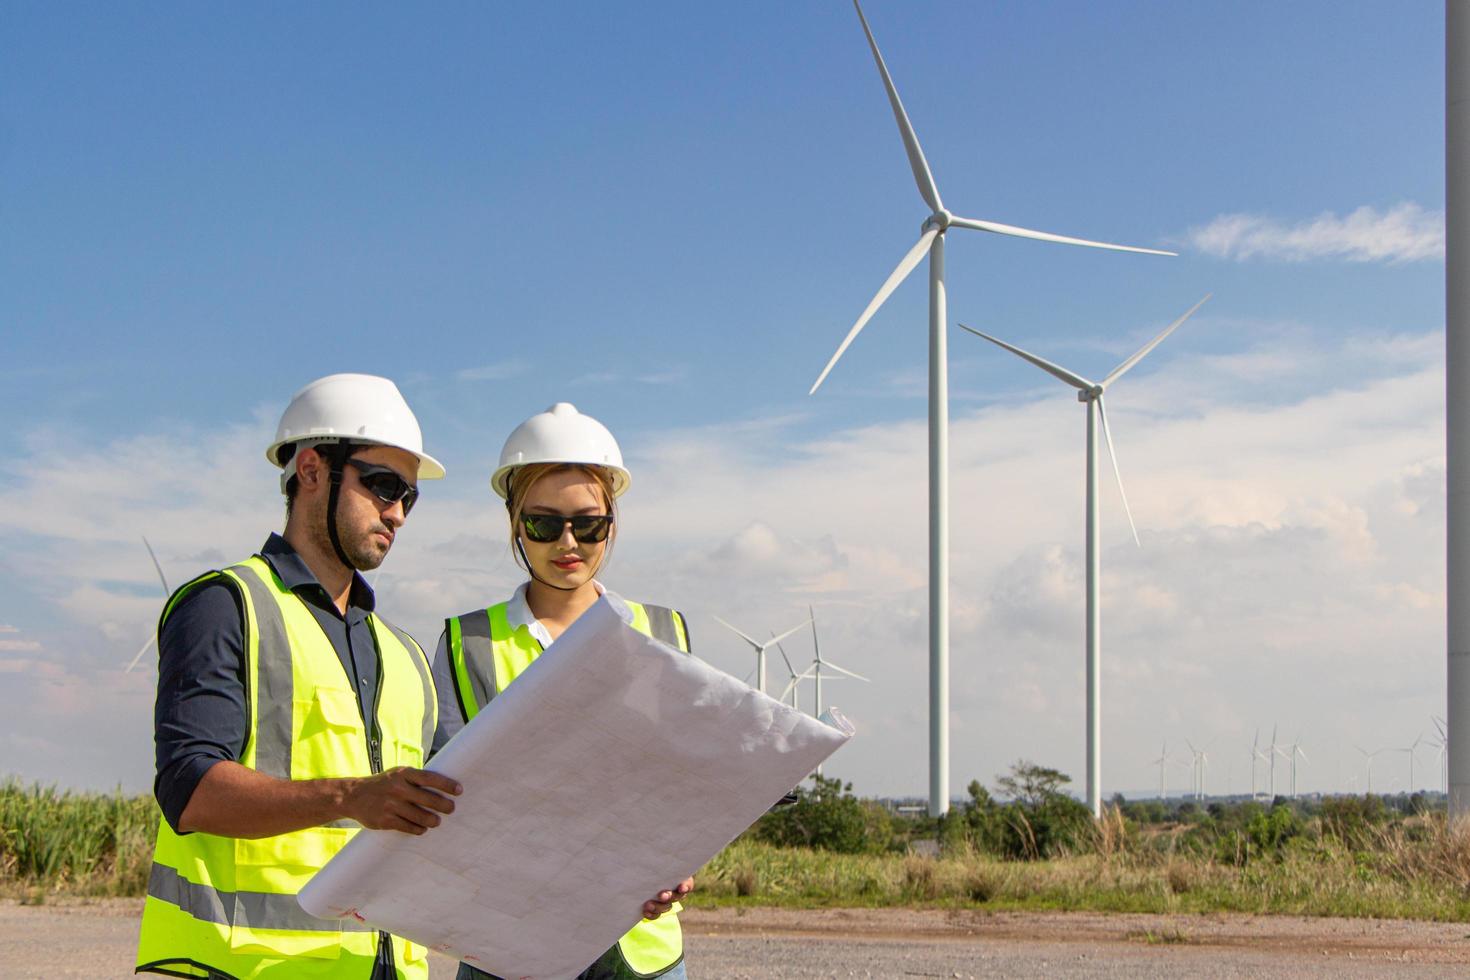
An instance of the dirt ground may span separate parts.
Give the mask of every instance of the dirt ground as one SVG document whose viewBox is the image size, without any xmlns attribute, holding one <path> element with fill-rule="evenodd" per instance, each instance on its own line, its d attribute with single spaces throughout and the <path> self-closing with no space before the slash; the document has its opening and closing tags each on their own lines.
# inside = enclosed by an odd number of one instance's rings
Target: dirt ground
<svg viewBox="0 0 1470 980">
<path fill-rule="evenodd" d="M 691 909 L 684 913 L 687 967 L 691 979 L 897 977 L 1153 977 L 1163 975 L 1202 977 L 1462 977 L 1470 975 L 1470 924 L 1228 915 L 1172 916 L 920 910 Z M 29 906 L 0 901 L 0 977 L 130 977 L 141 900 L 109 900 Z M 432 980 L 452 980 L 455 964 L 437 957 L 432 965 Z"/>
</svg>

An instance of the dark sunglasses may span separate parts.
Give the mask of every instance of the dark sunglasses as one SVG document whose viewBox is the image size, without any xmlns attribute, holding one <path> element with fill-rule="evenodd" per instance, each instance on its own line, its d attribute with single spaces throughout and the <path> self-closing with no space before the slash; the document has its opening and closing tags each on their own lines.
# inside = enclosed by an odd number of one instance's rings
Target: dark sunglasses
<svg viewBox="0 0 1470 980">
<path fill-rule="evenodd" d="M 557 540 L 562 536 L 565 526 L 570 524 L 575 541 L 583 543 L 601 542 L 607 538 L 613 519 L 611 515 L 586 515 L 566 516 L 554 514 L 523 514 L 521 520 L 523 530 L 527 538 L 534 542 L 549 543 Z"/>
<path fill-rule="evenodd" d="M 386 504 L 401 502 L 405 518 L 409 514 L 419 496 L 419 489 L 405 480 L 392 469 L 349 457 L 345 462 L 358 471 L 359 481 L 365 489 Z"/>
</svg>

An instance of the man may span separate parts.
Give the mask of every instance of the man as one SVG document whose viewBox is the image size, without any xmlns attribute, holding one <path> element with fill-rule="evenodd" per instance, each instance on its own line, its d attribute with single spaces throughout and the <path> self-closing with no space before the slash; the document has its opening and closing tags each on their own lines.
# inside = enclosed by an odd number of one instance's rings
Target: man
<svg viewBox="0 0 1470 980">
<path fill-rule="evenodd" d="M 395 385 L 384 378 L 343 373 L 316 380 L 294 395 L 266 457 L 282 469 L 281 486 L 287 498 L 287 527 L 247 561 L 197 578 L 170 597 L 159 624 L 160 670 L 155 716 L 156 796 L 163 811 L 140 935 L 136 971 L 187 977 L 407 980 L 427 977 L 426 950 L 353 921 L 318 920 L 300 909 L 295 894 L 362 827 L 423 834 L 453 810 L 458 783 L 420 768 L 429 749 L 438 711 L 428 663 L 418 643 L 374 613 L 374 595 L 359 573 L 379 566 L 417 498 L 417 481 L 443 477 L 443 466 L 423 451 L 420 427 Z"/>
</svg>

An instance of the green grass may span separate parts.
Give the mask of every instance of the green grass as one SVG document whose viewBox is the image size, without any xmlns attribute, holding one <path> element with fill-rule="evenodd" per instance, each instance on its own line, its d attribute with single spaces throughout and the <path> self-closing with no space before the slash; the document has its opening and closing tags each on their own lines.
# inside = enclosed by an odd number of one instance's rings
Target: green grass
<svg viewBox="0 0 1470 980">
<path fill-rule="evenodd" d="M 1275 854 L 1240 865 L 1176 845 L 1177 832 L 1133 833 L 1103 826 L 1090 852 L 1040 861 L 1005 860 L 960 847 L 935 859 L 902 853 L 856 854 L 778 847 L 742 838 L 721 852 L 697 876 L 699 888 L 686 904 L 804 907 L 915 907 L 1165 913 L 1227 912 L 1470 921 L 1470 832 L 1449 831 L 1442 816 L 1421 816 L 1380 828 L 1353 849 L 1318 831 L 1291 840 Z M 151 797 L 69 792 L 0 782 L 0 895 L 37 902 L 54 895 L 135 896 L 144 893 L 159 814 Z M 1184 942 L 1188 936 L 1142 937 L 1144 942 Z"/>
<path fill-rule="evenodd" d="M 0 784 L 0 894 L 37 901 L 50 894 L 91 895 L 142 895 L 146 885 L 159 812 L 151 796 L 60 792 L 50 787 L 24 786 L 12 781 Z"/>
</svg>

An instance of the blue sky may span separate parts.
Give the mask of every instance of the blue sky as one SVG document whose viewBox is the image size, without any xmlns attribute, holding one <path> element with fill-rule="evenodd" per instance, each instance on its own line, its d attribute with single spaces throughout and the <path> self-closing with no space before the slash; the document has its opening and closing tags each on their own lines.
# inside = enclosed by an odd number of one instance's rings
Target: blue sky
<svg viewBox="0 0 1470 980">
<path fill-rule="evenodd" d="M 577 5 L 9 5 L 0 11 L 0 268 L 0 375 L 9 396 L 1 444 L 17 467 L 0 522 L 0 649 L 17 701 L 39 704 L 31 683 L 58 696 L 54 710 L 0 721 L 0 771 L 85 785 L 147 785 L 148 679 L 106 674 L 133 655 L 157 609 L 142 533 L 176 580 L 254 547 L 279 518 L 262 442 L 289 394 L 310 378 L 341 369 L 385 373 L 401 383 L 452 478 L 432 490 L 383 575 L 384 605 L 430 642 L 444 595 L 485 603 L 515 582 L 484 484 L 508 428 L 553 400 L 570 400 L 609 423 L 639 466 L 613 587 L 688 610 L 712 662 L 742 673 L 743 658 L 709 616 L 780 630 L 811 601 L 856 670 L 907 677 L 890 698 L 854 692 L 851 713 L 874 734 L 844 750 L 859 790 L 919 793 L 922 750 L 924 308 L 922 269 L 882 309 L 815 398 L 805 392 L 864 304 L 918 234 L 924 217 L 880 83 L 850 4 Z M 1181 707 L 1178 724 L 1144 723 L 1120 700 L 1108 730 L 1110 789 L 1157 785 L 1137 760 L 1187 729 L 1229 754 L 1275 716 L 1331 745 L 1410 739 L 1442 706 L 1442 396 L 1443 40 L 1439 3 L 897 4 L 875 0 L 865 8 L 949 208 L 961 215 L 1182 252 L 1174 260 L 1067 248 L 957 231 L 948 238 L 950 315 L 1096 376 L 1208 291 L 1216 298 L 1121 386 L 1111 412 L 1145 546 L 1107 559 L 1119 594 L 1104 611 L 1113 689 Z M 956 330 L 950 335 L 955 442 L 956 647 L 977 649 L 968 676 L 957 658 L 957 786 L 1028 753 L 1080 775 L 1080 591 L 1065 584 L 1080 545 L 1080 411 L 1052 381 Z M 1243 685 L 1216 718 L 1191 701 L 1227 668 L 1202 653 L 1198 676 L 1165 669 L 1192 628 L 1218 639 L 1228 626 L 1274 656 L 1280 685 Z M 1241 608 L 1185 615 L 1209 543 L 1226 575 L 1283 550 L 1306 567 Z M 1363 592 L 1348 604 L 1420 653 L 1401 698 L 1387 703 L 1374 677 L 1383 656 L 1324 594 L 1347 577 Z M 1316 654 L 1340 644 L 1353 636 L 1363 691 L 1331 717 L 1305 712 Z M 88 753 L 89 725 L 128 732 L 113 755 Z M 1003 736 L 1039 711 L 1059 719 L 1025 739 Z M 1337 772 L 1313 771 L 1322 786 L 1349 779 L 1350 748 Z M 1343 554 L 1359 556 L 1361 577 L 1342 575 Z"/>
</svg>

